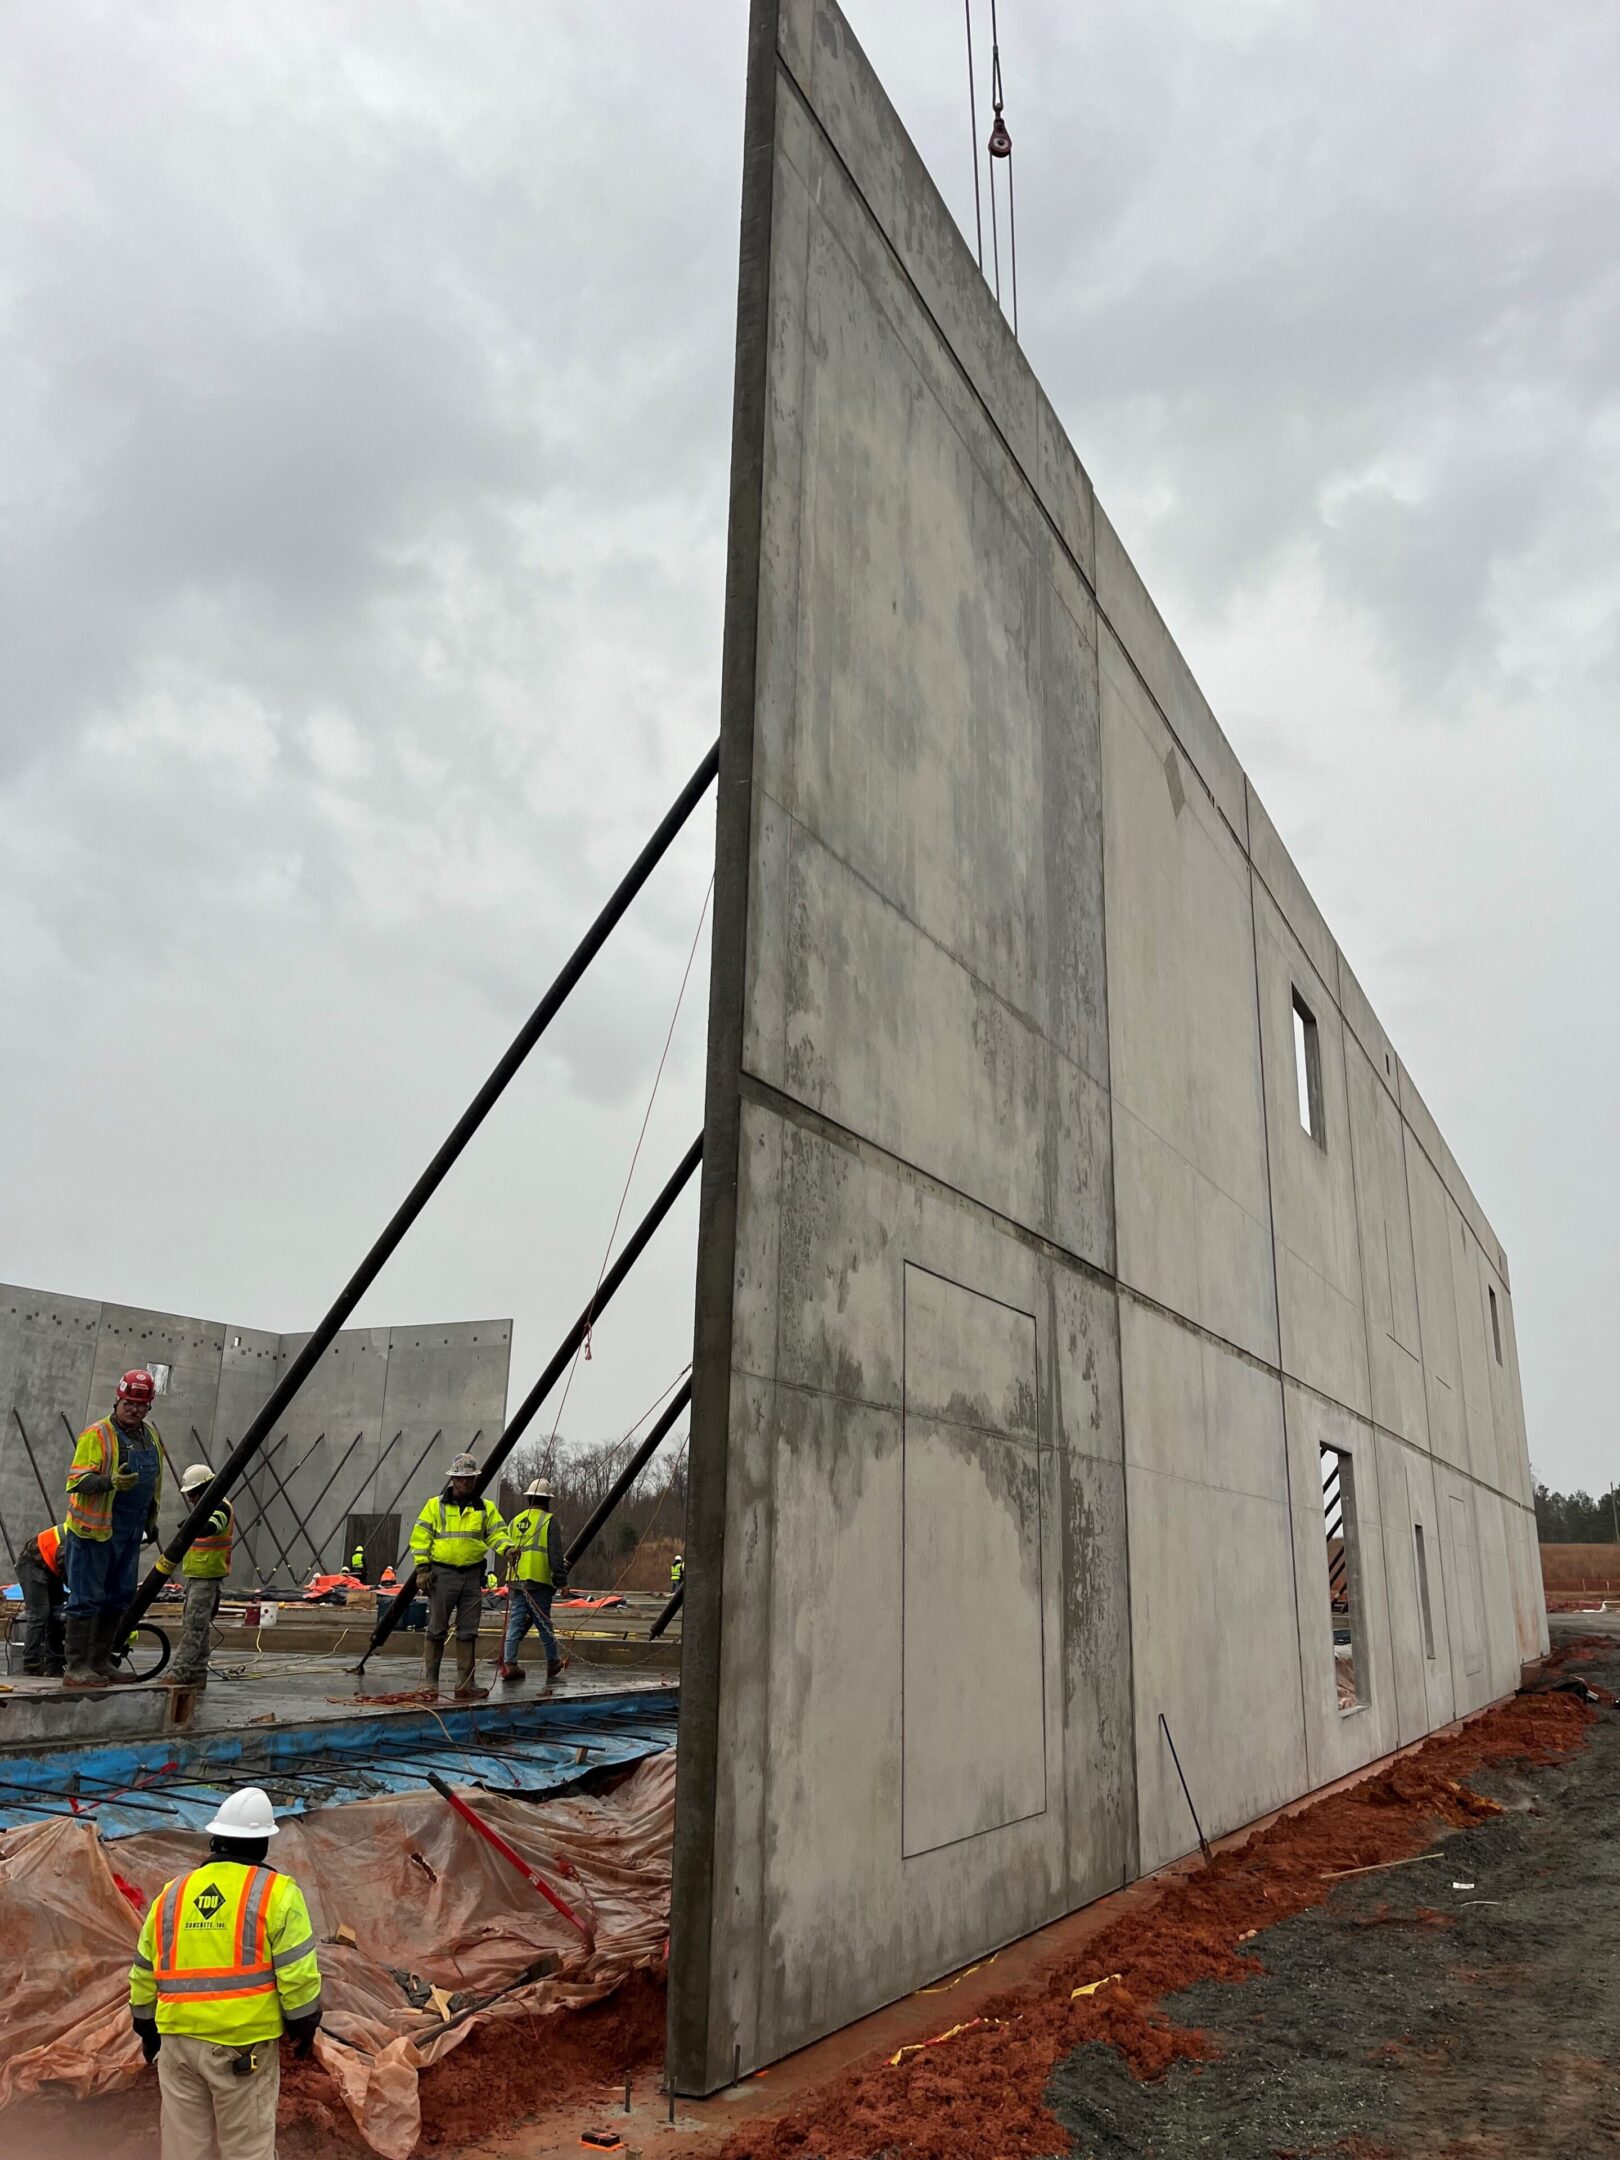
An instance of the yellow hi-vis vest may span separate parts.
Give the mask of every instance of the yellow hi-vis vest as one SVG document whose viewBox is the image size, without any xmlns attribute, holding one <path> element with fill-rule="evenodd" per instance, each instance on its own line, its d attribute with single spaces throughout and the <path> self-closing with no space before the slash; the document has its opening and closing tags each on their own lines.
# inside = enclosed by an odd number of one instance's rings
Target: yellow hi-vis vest
<svg viewBox="0 0 1620 2160">
<path fill-rule="evenodd" d="M 466 1568 L 481 1565 L 490 1546 L 502 1542 L 505 1525 L 495 1505 L 484 1498 L 462 1505 L 434 1496 L 426 1503 L 410 1536 L 411 1550 L 417 1565 L 432 1564 Z"/>
<path fill-rule="evenodd" d="M 122 1438 L 115 1421 L 110 1415 L 79 1435 L 67 1476 L 67 1511 L 65 1527 L 75 1535 L 97 1541 L 111 1539 L 115 1490 L 93 1497 L 81 1494 L 78 1484 L 87 1474 L 116 1476 L 123 1466 Z M 157 1430 L 148 1422 L 144 1428 L 158 1450 L 158 1466 L 152 1501 L 153 1520 L 162 1491 L 162 1449 Z"/>
<path fill-rule="evenodd" d="M 554 1581 L 548 1545 L 552 1514 L 539 1508 L 530 1508 L 522 1511 L 512 1519 L 504 1538 L 504 1550 L 518 1555 L 516 1572 L 519 1580 L 549 1585 Z"/>
<path fill-rule="evenodd" d="M 248 2046 L 280 2036 L 287 2016 L 302 2016 L 320 2006 L 321 1982 L 310 1915 L 296 1882 L 266 1866 L 216 1859 L 164 1885 L 145 1917 L 130 1975 L 130 2006 L 136 2016 L 149 2015 L 154 2002 L 159 2032 L 186 2034 L 226 2046 Z"/>
<path fill-rule="evenodd" d="M 203 1533 L 196 1538 L 183 1557 L 182 1572 L 188 1579 L 221 1580 L 229 1573 L 234 1539 L 234 1511 L 227 1500 L 209 1518 Z"/>
</svg>

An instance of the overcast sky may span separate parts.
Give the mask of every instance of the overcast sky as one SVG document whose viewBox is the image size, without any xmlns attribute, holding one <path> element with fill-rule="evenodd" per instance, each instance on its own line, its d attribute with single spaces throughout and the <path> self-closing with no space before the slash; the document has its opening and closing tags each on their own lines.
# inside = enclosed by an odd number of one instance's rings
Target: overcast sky
<svg viewBox="0 0 1620 2160">
<path fill-rule="evenodd" d="M 745 7 L 650 0 L 378 0 L 376 5 L 14 4 L 0 13 L 0 1095 L 0 1277 L 283 1330 L 313 1321 L 492 1062 L 717 727 Z M 1554 1485 L 1620 1476 L 1608 1355 L 1620 1293 L 1616 1135 L 1616 543 L 1620 533 L 1620 13 L 1598 2 L 1324 6 L 1268 0 L 1001 0 L 1008 115 L 1016 136 L 1023 343 L 1149 585 L 1510 1253 L 1534 1465 Z M 594 1280 L 704 897 L 713 840 L 704 812 L 363 1310 L 373 1322 L 515 1315 L 514 1401 Z M 695 1203 L 671 1221 L 580 1372 L 564 1429 L 588 1438 L 626 1426 L 689 1358 Z M 961 10 L 950 0 L 850 0 L 849 14 L 960 220 L 973 230 Z M 700 1125 L 706 930 L 626 1220 Z"/>
</svg>

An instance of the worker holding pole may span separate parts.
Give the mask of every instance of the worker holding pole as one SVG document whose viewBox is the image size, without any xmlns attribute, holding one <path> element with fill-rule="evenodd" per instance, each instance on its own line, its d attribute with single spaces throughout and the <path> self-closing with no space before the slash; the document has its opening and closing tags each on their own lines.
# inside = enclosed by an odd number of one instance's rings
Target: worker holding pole
<svg viewBox="0 0 1620 2160">
<path fill-rule="evenodd" d="M 271 1804 L 261 1788 L 247 1787 L 228 1795 L 211 1821 L 209 1856 L 201 1866 L 164 1884 L 146 1914 L 130 1975 L 130 2012 L 147 2063 L 158 2063 L 164 2160 L 274 2160 L 280 2075 L 279 2039 L 290 2033 L 297 2056 L 309 2056 L 321 2018 L 322 1982 L 309 1910 L 296 1881 L 266 1864 L 269 1840 L 279 1833 Z"/>
<path fill-rule="evenodd" d="M 503 1652 L 497 1676 L 506 1682 L 521 1682 L 526 1676 L 518 1660 L 521 1642 L 531 1623 L 537 1630 L 546 1659 L 548 1682 L 558 1679 L 563 1669 L 550 1614 L 555 1591 L 566 1583 L 568 1570 L 548 1479 L 538 1477 L 527 1486 L 525 1497 L 535 1504 L 520 1511 L 503 1533 L 502 1549 L 517 1557 L 510 1584 Z"/>
<path fill-rule="evenodd" d="M 229 1500 L 222 1500 L 186 1553 L 182 1563 L 185 1597 L 180 1648 L 172 1670 L 172 1686 L 204 1688 L 207 1683 L 213 1624 L 221 1601 L 223 1581 L 230 1569 L 234 1537 L 234 1510 Z M 195 1463 L 187 1467 L 181 1478 L 181 1492 L 189 1506 L 212 1481 L 215 1473 L 207 1463 Z"/>
<path fill-rule="evenodd" d="M 67 1476 L 65 1657 L 64 1688 L 104 1687 L 114 1676 L 112 1653 L 124 1610 L 136 1591 L 140 1544 L 155 1533 L 163 1481 L 160 1437 L 146 1419 L 157 1390 L 151 1372 L 133 1368 L 118 1380 L 112 1412 L 80 1434 Z"/>
<path fill-rule="evenodd" d="M 445 1493 L 428 1499 L 411 1534 L 411 1548 L 417 1571 L 417 1588 L 427 1596 L 428 1616 L 424 1644 L 424 1683 L 431 1692 L 438 1692 L 443 1650 L 453 1616 L 457 1629 L 457 1696 L 473 1693 L 486 1558 L 492 1547 L 499 1549 L 505 1534 L 504 1521 L 494 1503 L 477 1495 L 479 1465 L 470 1453 L 453 1456 Z"/>
</svg>

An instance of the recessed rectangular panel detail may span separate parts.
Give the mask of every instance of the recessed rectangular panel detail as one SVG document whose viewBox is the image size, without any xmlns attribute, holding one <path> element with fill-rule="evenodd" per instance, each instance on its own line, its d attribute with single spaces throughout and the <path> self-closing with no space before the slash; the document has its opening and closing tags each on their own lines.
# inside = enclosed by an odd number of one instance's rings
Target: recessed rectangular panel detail
<svg viewBox="0 0 1620 2160">
<path fill-rule="evenodd" d="M 916 1266 L 906 1265 L 904 1302 L 902 1848 L 907 1859 L 1040 1815 L 1047 1806 L 1043 1597 L 1043 1462 L 1039 1440 L 1035 1318 Z"/>
</svg>

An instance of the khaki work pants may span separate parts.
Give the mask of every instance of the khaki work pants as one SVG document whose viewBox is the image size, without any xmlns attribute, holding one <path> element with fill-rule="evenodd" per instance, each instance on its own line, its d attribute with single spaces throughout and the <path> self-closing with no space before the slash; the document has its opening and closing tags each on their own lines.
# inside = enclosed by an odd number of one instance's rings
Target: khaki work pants
<svg viewBox="0 0 1620 2160">
<path fill-rule="evenodd" d="M 252 2075 L 237 2075 L 234 2065 L 239 2051 L 190 2035 L 165 2033 L 157 2060 L 162 2106 L 162 2160 L 275 2160 L 277 2107 L 280 2083 L 279 2041 L 272 2039 L 259 2044 L 258 2068 Z"/>
</svg>

